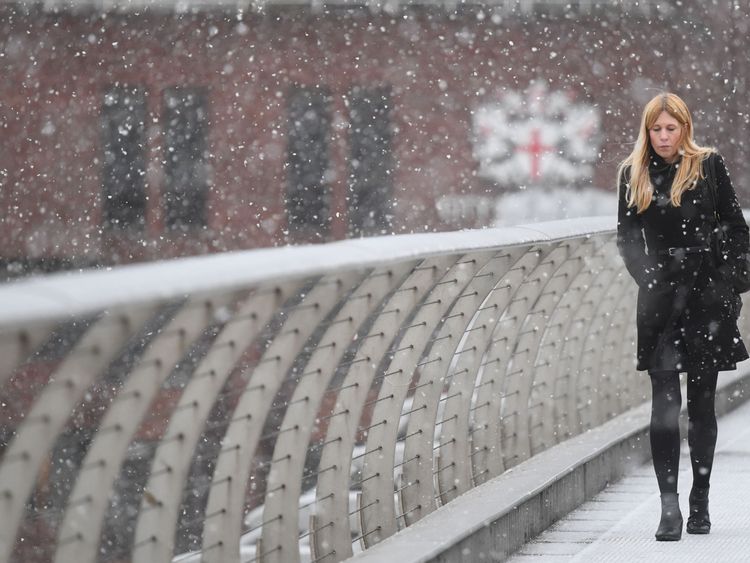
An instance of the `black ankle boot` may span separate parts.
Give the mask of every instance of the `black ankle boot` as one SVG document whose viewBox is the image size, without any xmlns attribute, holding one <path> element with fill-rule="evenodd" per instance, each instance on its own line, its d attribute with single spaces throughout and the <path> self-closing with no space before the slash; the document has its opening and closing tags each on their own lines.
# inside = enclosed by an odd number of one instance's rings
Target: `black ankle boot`
<svg viewBox="0 0 750 563">
<path fill-rule="evenodd" d="M 679 541 L 682 533 L 683 519 L 679 508 L 678 493 L 661 493 L 661 505 L 662 509 L 661 518 L 658 528 L 655 535 L 657 541 Z"/>
<path fill-rule="evenodd" d="M 711 528 L 711 524 L 708 509 L 708 499 L 709 487 L 704 488 L 692 488 L 689 498 L 690 512 L 687 522 L 686 531 L 691 534 L 708 534 Z"/>
</svg>

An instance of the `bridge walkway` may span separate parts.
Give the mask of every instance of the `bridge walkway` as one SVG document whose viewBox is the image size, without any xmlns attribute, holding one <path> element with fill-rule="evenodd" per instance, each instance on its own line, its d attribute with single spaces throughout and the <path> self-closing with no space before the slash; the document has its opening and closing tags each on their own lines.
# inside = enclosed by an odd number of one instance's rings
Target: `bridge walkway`
<svg viewBox="0 0 750 563">
<path fill-rule="evenodd" d="M 650 462 L 639 467 L 622 480 L 613 484 L 525 545 L 508 560 L 512 563 L 559 563 L 657 561 L 661 563 L 710 562 L 737 563 L 750 561 L 750 479 L 750 402 L 719 419 L 719 435 L 712 479 L 710 512 L 713 526 L 710 535 L 692 535 L 684 533 L 680 542 L 655 542 L 654 534 L 659 518 L 659 497 L 654 474 Z M 684 440 L 678 484 L 683 517 L 687 517 L 688 499 L 692 478 L 686 440 Z"/>
</svg>

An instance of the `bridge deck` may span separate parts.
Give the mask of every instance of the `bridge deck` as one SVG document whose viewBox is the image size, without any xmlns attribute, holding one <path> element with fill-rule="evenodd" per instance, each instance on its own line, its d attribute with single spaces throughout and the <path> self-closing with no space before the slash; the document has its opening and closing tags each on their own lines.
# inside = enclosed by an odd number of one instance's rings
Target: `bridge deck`
<svg viewBox="0 0 750 563">
<path fill-rule="evenodd" d="M 719 435 L 712 479 L 710 512 L 713 526 L 711 534 L 706 536 L 683 534 L 681 542 L 656 542 L 653 536 L 659 520 L 659 497 L 654 474 L 650 462 L 606 489 L 520 549 L 509 561 L 516 563 L 655 561 L 662 563 L 692 561 L 747 562 L 750 558 L 750 513 L 747 509 L 750 501 L 750 402 L 719 419 Z M 684 442 L 680 464 L 679 487 L 681 509 L 686 519 L 689 492 L 692 480 L 686 441 Z"/>
</svg>

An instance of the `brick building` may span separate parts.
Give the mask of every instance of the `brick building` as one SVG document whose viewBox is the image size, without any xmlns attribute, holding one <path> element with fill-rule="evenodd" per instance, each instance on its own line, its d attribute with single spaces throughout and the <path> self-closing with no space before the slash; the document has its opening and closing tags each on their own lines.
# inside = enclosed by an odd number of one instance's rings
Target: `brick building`
<svg viewBox="0 0 750 563">
<path fill-rule="evenodd" d="M 695 112 L 699 139 L 723 150 L 741 192 L 750 172 L 742 156 L 746 141 L 746 56 L 736 56 L 747 31 L 750 9 L 733 2 L 621 0 L 617 1 L 501 0 L 482 4 L 423 2 L 250 3 L 187 0 L 7 2 L 0 3 L 0 125 L 4 134 L 0 156 L 0 261 L 11 276 L 24 271 L 113 264 L 290 243 L 328 241 L 352 236 L 477 227 L 492 222 L 491 206 L 497 195 L 533 185 L 612 190 L 615 165 L 628 151 L 643 103 L 663 87 L 683 94 Z"/>
</svg>

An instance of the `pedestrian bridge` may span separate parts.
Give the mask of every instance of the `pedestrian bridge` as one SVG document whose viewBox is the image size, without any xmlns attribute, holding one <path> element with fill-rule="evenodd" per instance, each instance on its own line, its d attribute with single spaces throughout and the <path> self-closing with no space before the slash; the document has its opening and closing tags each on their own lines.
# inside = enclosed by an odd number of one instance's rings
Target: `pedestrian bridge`
<svg viewBox="0 0 750 563">
<path fill-rule="evenodd" d="M 0 515 L 0 561 L 272 562 L 364 560 L 451 561 L 502 560 L 531 537 L 646 459 L 647 379 L 634 371 L 635 287 L 617 254 L 612 216 L 478 231 L 354 239 L 325 245 L 255 250 L 18 281 L 0 287 Z M 746 378 L 742 370 L 723 379 L 719 408 L 727 410 L 745 398 Z"/>
</svg>

